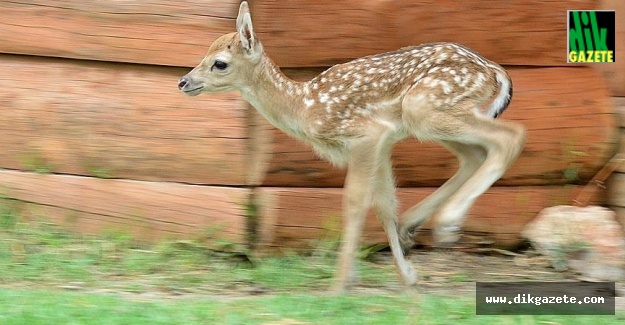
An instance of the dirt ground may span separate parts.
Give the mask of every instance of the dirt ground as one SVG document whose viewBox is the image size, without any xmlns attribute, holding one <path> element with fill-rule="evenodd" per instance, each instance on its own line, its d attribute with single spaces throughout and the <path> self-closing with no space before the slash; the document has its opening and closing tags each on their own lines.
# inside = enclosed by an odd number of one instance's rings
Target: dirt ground
<svg viewBox="0 0 625 325">
<path fill-rule="evenodd" d="M 467 293 L 474 294 L 475 290 L 474 282 L 507 282 L 530 281 L 569 281 L 578 280 L 577 275 L 572 272 L 560 272 L 550 267 L 549 261 L 546 257 L 533 254 L 519 254 L 503 250 L 487 249 L 480 253 L 468 253 L 459 251 L 439 249 L 431 250 L 414 250 L 410 256 L 412 263 L 419 269 L 421 279 L 420 286 L 423 291 L 440 294 Z"/>
<path fill-rule="evenodd" d="M 547 282 L 562 281 L 584 281 L 576 274 L 569 271 L 557 271 L 551 267 L 547 258 L 530 252 L 521 254 L 497 249 L 486 249 L 478 253 L 474 252 L 470 253 L 447 249 L 416 249 L 411 251 L 409 258 L 418 271 L 420 279 L 418 293 L 451 296 L 475 296 L 475 282 L 498 282 L 543 281 Z M 254 296 L 278 294 L 265 288 L 259 287 L 252 283 L 241 283 L 229 288 L 205 286 L 200 288 L 178 291 L 144 290 L 140 292 L 132 292 L 124 290 L 118 291 L 114 289 L 88 289 L 88 291 L 119 294 L 129 299 L 147 301 L 165 299 L 174 299 L 196 297 L 212 297 L 223 300 L 236 299 Z M 396 281 L 391 281 L 389 285 L 383 286 L 362 284 L 353 289 L 353 294 L 385 294 L 394 295 L 403 293 L 402 289 Z M 390 252 L 384 251 L 373 254 L 368 258 L 370 262 L 391 267 L 393 263 Z M 617 283 L 616 311 L 625 311 L 625 282 L 621 281 Z M 79 283 L 74 287 L 70 284 L 65 290 L 84 290 Z M 320 288 L 318 293 L 314 289 L 306 293 L 319 294 L 325 294 Z"/>
<path fill-rule="evenodd" d="M 475 295 L 475 282 L 505 282 L 540 281 L 546 282 L 563 281 L 585 281 L 585 279 L 572 271 L 558 271 L 551 267 L 550 262 L 547 257 L 535 254 L 531 252 L 522 254 L 496 249 L 485 249 L 478 253 L 469 253 L 458 251 L 442 249 L 434 249 L 430 250 L 413 250 L 409 258 L 418 271 L 420 276 L 419 291 L 428 294 L 453 295 L 464 296 Z M 616 282 L 616 311 L 625 311 L 625 281 Z M 373 257 L 375 262 L 384 263 L 392 263 L 392 258 L 388 252 L 382 252 Z"/>
</svg>

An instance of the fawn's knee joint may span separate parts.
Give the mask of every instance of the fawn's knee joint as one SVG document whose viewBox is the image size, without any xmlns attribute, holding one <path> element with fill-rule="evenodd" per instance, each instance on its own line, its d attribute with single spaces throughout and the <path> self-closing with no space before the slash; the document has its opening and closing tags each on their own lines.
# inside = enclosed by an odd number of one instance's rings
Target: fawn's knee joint
<svg viewBox="0 0 625 325">
<path fill-rule="evenodd" d="M 409 253 L 410 249 L 414 247 L 415 246 L 414 235 L 414 229 L 417 227 L 413 228 L 402 227 L 399 232 L 399 235 L 400 243 L 403 255 L 405 256 Z"/>
</svg>

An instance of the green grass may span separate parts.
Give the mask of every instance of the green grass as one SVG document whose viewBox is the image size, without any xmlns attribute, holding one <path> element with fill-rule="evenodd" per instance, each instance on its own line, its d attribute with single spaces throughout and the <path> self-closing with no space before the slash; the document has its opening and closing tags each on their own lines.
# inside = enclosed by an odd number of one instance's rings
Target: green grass
<svg viewBox="0 0 625 325">
<path fill-rule="evenodd" d="M 144 302 L 126 299 L 117 295 L 109 294 L 73 293 L 50 291 L 5 289 L 0 292 L 0 324 L 7 324 L 171 324 L 395 324 L 584 324 L 618 324 L 623 321 L 613 316 L 475 316 L 472 299 L 429 296 L 420 297 L 367 295 L 334 296 L 303 294 L 285 294 L 245 298 L 199 297 Z"/>
<path fill-rule="evenodd" d="M 242 284 L 258 286 L 273 291 L 284 292 L 301 289 L 320 290 L 328 287 L 334 271 L 334 253 L 323 253 L 306 256 L 291 254 L 251 262 L 240 254 L 214 251 L 199 242 L 189 241 L 174 241 L 148 246 L 134 242 L 130 237 L 115 232 L 99 237 L 83 237 L 70 234 L 50 225 L 42 223 L 21 224 L 16 222 L 7 222 L 7 227 L 0 231 L 0 266 L 0 283 L 24 282 L 35 285 L 56 286 L 69 282 L 84 282 L 88 285 L 128 285 L 138 292 L 158 289 L 192 291 L 199 285 L 207 284 L 212 291 L 227 290 Z M 396 277 L 392 266 L 382 266 L 361 261 L 363 272 L 361 280 L 365 283 L 377 284 L 394 282 Z"/>
<path fill-rule="evenodd" d="M 0 323 L 5 324 L 184 324 L 260 324 L 287 319 L 293 319 L 316 323 L 353 324 L 362 324 L 365 319 L 371 324 L 382 324 L 386 322 L 405 323 L 406 312 L 396 307 L 409 305 L 405 299 L 395 298 L 375 297 L 365 300 L 355 297 L 337 297 L 331 298 L 310 296 L 284 295 L 229 300 L 216 297 L 147 302 L 129 301 L 114 295 L 63 293 L 9 290 L 0 293 L 0 305 L 4 309 L 0 315 Z"/>
<path fill-rule="evenodd" d="M 141 245 L 125 234 L 110 233 L 95 237 L 74 235 L 63 231 L 53 225 L 38 222 L 20 223 L 15 211 L 5 207 L 0 214 L 0 324 L 504 324 L 619 324 L 624 319 L 620 316 L 476 316 L 473 296 L 404 295 L 388 290 L 361 290 L 352 295 L 336 296 L 326 294 L 334 271 L 334 250 L 325 246 L 309 255 L 286 254 L 282 256 L 250 260 L 239 254 L 210 250 L 203 244 L 193 241 L 174 241 L 151 245 Z M 366 288 L 396 287 L 396 275 L 393 265 L 381 265 L 360 261 L 361 281 Z M 468 276 L 462 275 L 449 280 L 453 282 L 468 281 Z"/>
</svg>

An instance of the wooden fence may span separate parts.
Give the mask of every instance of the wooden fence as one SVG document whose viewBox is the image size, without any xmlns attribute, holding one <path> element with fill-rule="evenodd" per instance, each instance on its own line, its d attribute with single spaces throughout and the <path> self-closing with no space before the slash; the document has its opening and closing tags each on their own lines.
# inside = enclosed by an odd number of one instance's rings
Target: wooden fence
<svg viewBox="0 0 625 325">
<path fill-rule="evenodd" d="M 234 29 L 239 0 L 176 1 L 148 0 L 101 2 L 59 0 L 0 1 L 0 90 L 0 195 L 28 218 L 47 218 L 79 232 L 94 233 L 109 230 L 129 232 L 141 240 L 209 236 L 237 243 L 268 247 L 305 248 L 325 236 L 335 236 L 340 229 L 340 202 L 344 172 L 316 158 L 308 147 L 275 130 L 235 93 L 188 98 L 177 91 L 177 79 L 200 61 L 213 39 Z M 493 60 L 506 65 L 515 85 L 514 99 L 502 117 L 523 123 L 529 131 L 528 143 L 519 160 L 503 178 L 477 202 L 464 227 L 467 233 L 505 247 L 519 245 L 519 230 L 544 207 L 565 203 L 616 151 L 619 134 L 611 96 L 625 96 L 621 81 L 624 60 L 598 68 L 566 64 L 566 9 L 596 9 L 597 1 L 581 0 L 569 4 L 558 1 L 454 1 L 346 1 L 260 0 L 250 2 L 255 28 L 268 53 L 293 78 L 304 80 L 331 64 L 407 45 L 435 41 L 454 41 L 468 45 Z M 419 201 L 452 175 L 457 165 L 455 158 L 438 145 L 411 140 L 399 144 L 393 152 L 402 210 Z M 374 217 L 369 217 L 364 244 L 383 242 L 386 238 Z M 420 241 L 428 244 L 427 230 Z M 605 203 L 601 195 L 594 202 Z"/>
</svg>

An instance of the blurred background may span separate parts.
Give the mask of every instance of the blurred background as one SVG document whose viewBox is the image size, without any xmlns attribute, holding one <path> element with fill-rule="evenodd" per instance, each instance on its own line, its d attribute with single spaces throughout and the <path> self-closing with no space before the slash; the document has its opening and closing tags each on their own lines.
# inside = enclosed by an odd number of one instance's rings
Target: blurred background
<svg viewBox="0 0 625 325">
<path fill-rule="evenodd" d="M 105 229 L 120 229 L 140 240 L 152 241 L 163 237 L 192 238 L 211 229 L 222 239 L 247 247 L 304 249 L 320 237 L 340 230 L 340 199 L 344 172 L 316 158 L 309 148 L 273 129 L 235 93 L 188 98 L 177 91 L 177 79 L 201 61 L 209 45 L 220 35 L 234 31 L 239 0 L 182 0 L 90 1 L 36 0 L 32 1 L 0 1 L 0 188 L 0 196 L 18 205 L 23 218 L 51 220 L 74 232 L 98 233 Z M 624 119 L 615 113 L 625 105 L 625 62 L 617 52 L 615 64 L 567 65 L 567 9 L 616 9 L 618 23 L 623 21 L 624 3 L 616 0 L 538 1 L 407 1 L 255 0 L 250 2 L 254 27 L 267 52 L 288 75 L 299 80 L 310 78 L 328 66 L 366 55 L 427 42 L 451 41 L 463 44 L 506 67 L 514 81 L 514 99 L 502 118 L 523 122 L 529 132 L 528 144 L 515 166 L 477 202 L 465 226 L 465 241 L 489 243 L 495 247 L 514 248 L 521 244 L 520 230 L 545 207 L 566 203 L 617 151 Z M 440 146 L 416 141 L 401 143 L 393 153 L 402 209 L 412 206 L 449 178 L 458 166 L 455 158 Z M 625 198 L 600 191 L 591 203 L 613 205 L 624 221 Z M 369 217 L 364 244 L 385 243 L 385 235 L 373 216 Z M 617 23 L 617 49 L 625 49 L 623 25 Z M 624 191 L 625 178 L 615 174 L 614 191 Z M 427 245 L 430 241 L 427 225 L 419 241 Z"/>
<path fill-rule="evenodd" d="M 475 282 L 608 280 L 617 281 L 619 315 L 601 319 L 607 323 L 622 324 L 625 302 L 622 298 L 625 243 L 620 225 L 625 225 L 625 166 L 618 168 L 604 187 L 591 184 L 587 204 L 611 207 L 585 210 L 545 209 L 572 203 L 593 177 L 617 152 L 625 152 L 622 139 L 625 126 L 625 1 L 619 0 L 416 0 L 250 0 L 254 28 L 268 55 L 293 79 L 308 80 L 333 64 L 410 45 L 447 41 L 462 43 L 506 68 L 515 84 L 512 102 L 501 118 L 521 123 L 528 129 L 528 141 L 521 156 L 508 172 L 476 202 L 464 224 L 461 241 L 452 249 L 432 249 L 429 223 L 415 236 L 420 247 L 407 256 L 419 272 L 418 297 L 402 293 L 381 226 L 372 214 L 368 218 L 359 255 L 360 284 L 352 296 L 328 296 L 341 232 L 341 201 L 344 172 L 317 158 L 309 148 L 273 128 L 235 93 L 186 97 L 177 89 L 178 79 L 201 61 L 212 41 L 234 30 L 240 0 L 0 0 L 0 323 L 15 324 L 457 324 L 589 324 L 595 317 L 475 317 Z M 401 212 L 417 203 L 452 176 L 458 166 L 456 158 L 437 144 L 408 140 L 397 145 L 393 153 Z M 580 10 L 616 9 L 616 64 L 567 64 L 567 10 Z M 524 237 L 553 244 L 550 258 Z M 578 231 L 571 236 L 562 229 Z"/>
</svg>

